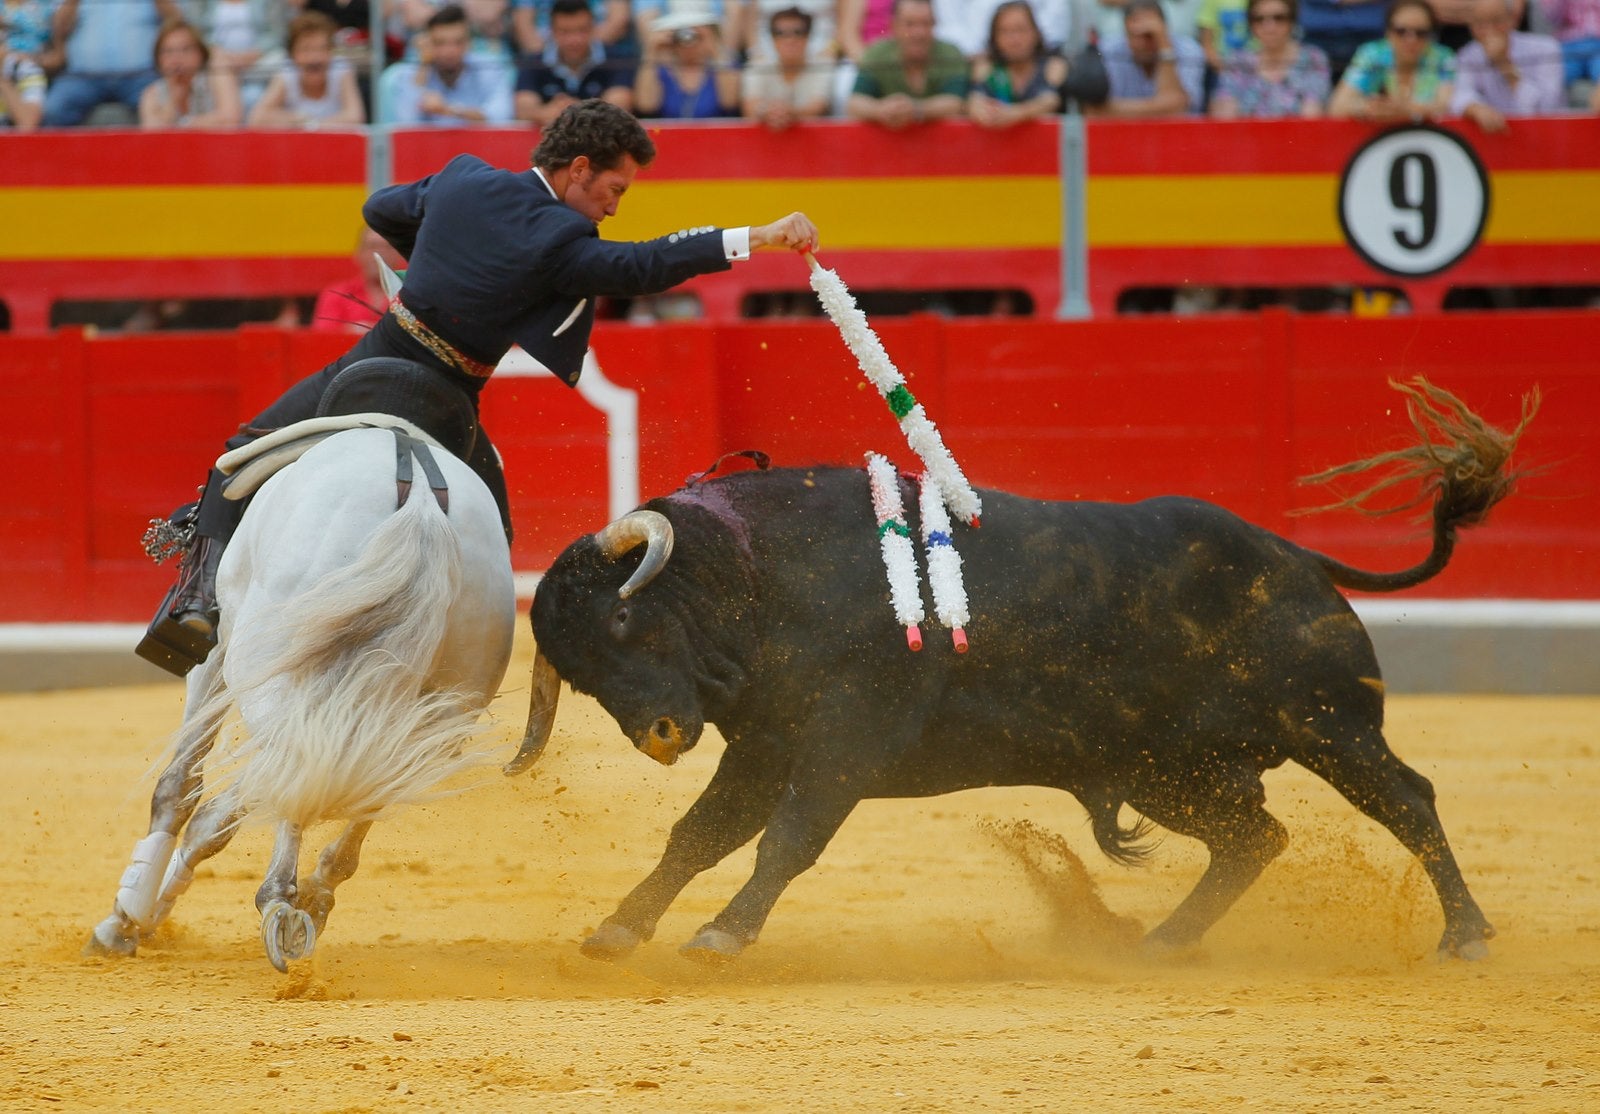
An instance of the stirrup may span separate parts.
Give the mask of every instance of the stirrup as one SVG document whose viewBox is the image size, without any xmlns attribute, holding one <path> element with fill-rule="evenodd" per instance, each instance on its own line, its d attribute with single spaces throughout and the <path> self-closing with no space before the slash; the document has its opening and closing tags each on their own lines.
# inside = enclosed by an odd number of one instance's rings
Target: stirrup
<svg viewBox="0 0 1600 1114">
<path fill-rule="evenodd" d="M 178 595 L 179 585 L 175 584 L 168 592 L 144 636 L 134 650 L 138 656 L 181 678 L 206 659 L 217 640 L 214 626 L 204 631 L 180 621 L 171 611 Z M 186 612 L 189 616 L 198 613 Z"/>
</svg>

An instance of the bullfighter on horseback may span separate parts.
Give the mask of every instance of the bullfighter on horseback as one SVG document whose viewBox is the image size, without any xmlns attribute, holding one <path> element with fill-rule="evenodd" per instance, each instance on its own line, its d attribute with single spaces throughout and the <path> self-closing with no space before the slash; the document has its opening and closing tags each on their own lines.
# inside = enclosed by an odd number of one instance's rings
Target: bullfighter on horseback
<svg viewBox="0 0 1600 1114">
<path fill-rule="evenodd" d="M 812 250 L 820 239 L 814 223 L 797 211 L 766 225 L 733 228 L 699 227 L 643 242 L 606 242 L 598 237 L 598 223 L 615 214 L 636 173 L 654 161 L 656 146 L 634 116 L 600 100 L 574 103 L 546 130 L 532 156 L 532 169 L 518 173 L 497 169 L 470 155 L 459 155 L 433 176 L 376 191 L 364 205 L 364 220 L 409 260 L 404 289 L 377 324 L 342 357 L 292 387 L 226 443 L 233 450 L 271 430 L 316 416 L 332 382 L 348 366 L 372 358 L 409 361 L 465 397 L 476 415 L 478 394 L 508 348 L 517 343 L 570 386 L 577 383 L 600 296 L 639 296 L 662 291 L 696 275 L 718 271 L 764 247 Z M 217 638 L 216 575 L 221 554 L 242 518 L 244 504 L 222 497 L 223 475 L 213 468 L 198 501 L 174 514 L 166 545 L 185 546 L 178 577 L 138 648 L 139 654 L 180 676 L 205 659 Z M 479 428 L 467 462 L 493 492 L 509 539 L 511 528 L 505 481 L 493 446 Z"/>
</svg>

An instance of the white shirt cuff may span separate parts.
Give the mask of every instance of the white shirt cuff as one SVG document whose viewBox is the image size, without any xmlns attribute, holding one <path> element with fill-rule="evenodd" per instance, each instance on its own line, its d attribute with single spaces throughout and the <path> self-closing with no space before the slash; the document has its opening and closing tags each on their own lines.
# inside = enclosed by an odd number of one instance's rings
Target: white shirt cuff
<svg viewBox="0 0 1600 1114">
<path fill-rule="evenodd" d="M 750 230 L 748 226 L 723 229 L 723 244 L 726 258 L 731 261 L 739 261 L 748 259 L 751 253 L 750 242 Z"/>
</svg>

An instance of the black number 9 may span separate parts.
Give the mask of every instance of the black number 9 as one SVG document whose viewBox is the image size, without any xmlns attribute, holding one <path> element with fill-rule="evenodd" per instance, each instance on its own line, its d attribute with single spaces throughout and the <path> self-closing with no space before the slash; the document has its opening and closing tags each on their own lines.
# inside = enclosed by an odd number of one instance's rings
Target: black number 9
<svg viewBox="0 0 1600 1114">
<path fill-rule="evenodd" d="M 1396 158 L 1390 167 L 1389 188 L 1391 202 L 1397 213 L 1409 211 L 1416 213 L 1416 221 L 1407 222 L 1411 227 L 1398 226 L 1392 231 L 1396 242 L 1407 250 L 1418 251 L 1427 247 L 1436 235 L 1438 219 L 1438 193 L 1437 170 L 1434 160 L 1424 152 L 1408 152 Z"/>
</svg>

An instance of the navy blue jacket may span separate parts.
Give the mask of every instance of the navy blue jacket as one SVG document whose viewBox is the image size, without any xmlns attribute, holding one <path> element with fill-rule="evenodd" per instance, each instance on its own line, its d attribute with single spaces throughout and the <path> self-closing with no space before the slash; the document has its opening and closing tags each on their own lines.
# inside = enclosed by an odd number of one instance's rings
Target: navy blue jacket
<svg viewBox="0 0 1600 1114">
<path fill-rule="evenodd" d="M 472 155 L 459 155 L 431 177 L 375 191 L 363 208 L 364 219 L 408 260 L 403 293 L 404 304 L 433 331 L 473 359 L 493 366 L 516 343 L 569 384 L 576 383 L 589 342 L 597 296 L 638 296 L 660 292 L 696 275 L 729 269 L 720 228 L 706 228 L 641 242 L 604 241 L 594 223 L 553 196 L 532 170 L 517 173 L 495 168 Z"/>
</svg>

